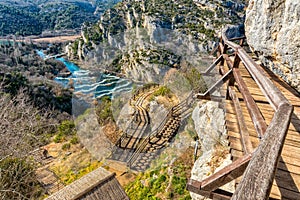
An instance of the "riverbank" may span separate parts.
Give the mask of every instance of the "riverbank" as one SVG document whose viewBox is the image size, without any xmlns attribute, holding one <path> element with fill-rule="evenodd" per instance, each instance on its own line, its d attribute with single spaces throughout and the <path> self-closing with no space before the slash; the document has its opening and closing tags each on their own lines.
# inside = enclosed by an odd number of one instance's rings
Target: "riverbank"
<svg viewBox="0 0 300 200">
<path fill-rule="evenodd" d="M 17 38 L 11 37 L 0 37 L 0 41 L 12 41 L 14 40 L 18 42 L 31 43 L 49 43 L 56 44 L 70 42 L 75 40 L 80 37 L 80 34 L 75 34 L 77 35 L 68 35 L 50 36 L 43 37 L 39 36 L 35 36 L 21 37 L 15 37 Z"/>
</svg>

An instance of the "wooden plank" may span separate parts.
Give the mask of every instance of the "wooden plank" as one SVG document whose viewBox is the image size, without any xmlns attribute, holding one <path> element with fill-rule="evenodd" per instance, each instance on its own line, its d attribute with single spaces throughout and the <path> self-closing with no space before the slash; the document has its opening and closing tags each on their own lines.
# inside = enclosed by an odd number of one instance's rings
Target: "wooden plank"
<svg viewBox="0 0 300 200">
<path fill-rule="evenodd" d="M 300 129 L 299 120 L 294 120 L 292 119 L 290 124 L 289 126 L 289 130 L 292 130 L 294 132 L 299 132 Z M 226 120 L 233 122 L 234 122 L 238 123 L 237 122 L 235 115 L 235 114 L 230 113 L 226 113 Z M 271 120 L 272 120 L 271 115 L 266 115 L 265 118 L 267 124 L 270 124 Z M 244 116 L 246 122 L 251 122 L 250 125 L 252 122 L 252 120 L 251 119 Z"/>
<path fill-rule="evenodd" d="M 268 112 L 272 111 L 275 112 L 273 108 L 268 103 L 256 102 L 256 103 L 261 111 L 262 112 L 266 111 Z M 294 114 L 299 117 L 300 117 L 300 107 L 294 106 Z M 228 106 L 232 105 L 232 104 L 231 100 L 224 100 L 225 102 L 225 104 L 228 108 Z M 243 106 L 244 106 L 244 103 L 242 102 L 239 103 Z"/>
<path fill-rule="evenodd" d="M 256 63 L 249 57 L 245 50 L 238 45 L 232 42 L 228 41 L 227 37 L 226 36 L 224 31 L 222 34 L 223 41 L 226 44 L 230 47 L 236 50 L 241 60 L 251 75 L 252 77 L 261 89 L 265 96 L 267 97 L 268 101 L 276 111 L 282 103 L 284 103 L 288 104 L 288 102 L 284 96 L 282 95 L 277 87 L 275 87 L 271 80 L 267 78 L 266 77 L 262 69 L 260 69 Z"/>
<path fill-rule="evenodd" d="M 291 88 L 290 88 L 282 86 L 282 84 L 277 82 L 274 82 L 274 85 L 280 89 L 281 93 L 290 98 L 295 100 L 299 99 L 299 95 L 295 94 L 289 90 L 293 89 Z M 253 79 L 250 77 L 243 77 L 243 74 L 242 76 L 244 80 L 247 84 L 248 85 L 254 89 L 258 89 L 260 90 L 255 90 L 258 92 L 262 93 Z"/>
<path fill-rule="evenodd" d="M 283 104 L 278 107 L 278 111 L 275 113 L 274 118 L 266 131 L 266 135 L 263 140 L 254 153 L 253 159 L 250 161 L 249 165 L 246 170 L 241 183 L 238 186 L 238 187 L 233 195 L 232 199 L 244 199 L 251 194 L 254 198 L 259 199 L 268 199 L 271 189 L 272 182 L 273 182 L 277 165 L 283 146 L 284 142 L 287 132 L 290 121 L 290 118 L 293 111 L 293 107 L 288 104 Z"/>
<path fill-rule="evenodd" d="M 259 88 L 256 88 L 254 84 L 253 85 L 253 80 L 251 79 L 246 79 L 244 78 L 245 83 L 249 86 L 250 89 L 251 87 L 251 94 L 255 95 L 259 95 L 264 96 L 262 92 L 261 92 Z M 283 91 L 285 90 L 281 91 L 281 92 L 285 98 L 287 98 L 290 102 L 294 102 L 296 106 L 300 104 L 299 102 L 299 98 L 296 96 L 292 94 L 287 91 Z M 279 89 L 281 89 L 280 86 Z"/>
<path fill-rule="evenodd" d="M 187 190 L 194 193 L 201 195 L 201 196 L 205 196 L 212 199 L 227 200 L 229 200 L 231 197 L 232 195 L 233 194 L 226 191 L 219 189 L 218 189 L 214 191 L 205 191 L 200 189 L 201 185 L 201 182 L 196 180 L 190 179 L 187 184 Z"/>
<path fill-rule="evenodd" d="M 292 135 L 291 137 L 287 135 L 287 137 L 285 141 L 284 145 L 298 148 L 300 145 L 299 136 L 297 139 L 299 140 L 294 140 Z M 257 147 L 259 144 L 260 140 L 255 135 L 251 134 L 250 135 L 250 140 L 252 144 L 253 147 Z M 233 137 L 234 137 L 241 140 L 241 139 L 239 132 L 231 131 L 233 130 L 228 130 L 228 136 Z"/>
<path fill-rule="evenodd" d="M 258 101 L 259 102 L 264 102 L 268 103 L 268 101 L 265 96 L 261 95 L 253 94 L 251 95 L 256 102 Z M 243 98 L 242 94 L 238 93 L 237 94 L 238 98 L 241 100 L 245 99 Z"/>
<path fill-rule="evenodd" d="M 278 164 L 277 168 L 284 171 L 287 171 L 294 174 L 300 175 L 300 158 L 296 164 L 299 164 L 297 165 L 288 163 L 283 160 L 285 159 L 281 157 L 278 163 Z M 230 152 L 232 156 L 237 157 L 241 157 L 243 156 L 243 152 L 235 149 L 231 149 Z"/>
<path fill-rule="evenodd" d="M 281 154 L 282 158 L 284 161 L 285 162 L 293 165 L 300 166 L 300 158 L 299 151 L 298 147 L 293 146 L 286 144 L 284 144 L 283 149 Z M 228 140 L 229 140 L 231 149 L 237 150 L 239 151 L 243 151 L 242 146 L 240 142 L 240 139 L 235 137 L 229 137 Z M 256 147 L 255 143 L 253 143 L 253 146 Z"/>
<path fill-rule="evenodd" d="M 299 193 L 298 193 L 294 191 L 288 190 L 284 188 L 279 188 L 275 185 L 273 185 L 271 189 L 270 197 L 277 198 L 283 200 L 298 200 L 300 199 L 299 197 Z"/>
<path fill-rule="evenodd" d="M 244 79 L 247 84 L 249 89 L 251 93 L 257 94 L 261 94 L 263 95 L 260 89 L 251 83 L 253 81 L 249 81 L 252 79 Z M 299 99 L 300 98 L 296 96 L 285 89 L 279 86 L 278 88 L 279 88 L 284 96 L 290 100 L 290 99 L 295 100 Z"/>
<path fill-rule="evenodd" d="M 289 130 L 287 135 L 286 138 L 285 144 L 292 146 L 299 147 L 300 147 L 300 134 L 297 132 L 291 131 Z M 232 132 L 232 136 L 234 136 L 238 138 L 240 138 L 240 137 L 236 135 L 239 134 L 239 131 L 237 127 L 238 125 L 235 123 L 229 122 L 231 123 L 227 123 L 227 126 L 228 134 Z M 252 128 L 248 128 L 248 130 L 250 137 L 256 138 L 259 142 L 259 139 L 256 134 L 255 130 Z M 253 139 L 251 138 L 250 138 L 251 140 Z"/>
<path fill-rule="evenodd" d="M 238 121 L 238 124 L 241 136 L 241 140 L 245 154 L 248 154 L 253 152 L 253 148 L 251 142 L 249 138 L 249 134 L 247 128 L 243 115 L 238 99 L 233 89 L 232 90 L 232 86 L 229 86 L 228 90 L 231 98 L 234 103 L 235 110 L 237 114 L 236 116 Z"/>
</svg>

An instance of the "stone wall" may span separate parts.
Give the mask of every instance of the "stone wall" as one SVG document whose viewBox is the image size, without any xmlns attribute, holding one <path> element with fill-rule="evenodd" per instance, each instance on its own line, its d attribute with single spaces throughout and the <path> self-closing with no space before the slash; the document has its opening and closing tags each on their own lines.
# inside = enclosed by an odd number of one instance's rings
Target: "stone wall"
<svg viewBox="0 0 300 200">
<path fill-rule="evenodd" d="M 262 62 L 274 72 L 278 74 L 293 87 L 300 92 L 300 17 L 300 2 L 293 0 L 250 0 L 246 13 L 245 29 L 248 42 L 254 51 L 258 53 Z"/>
</svg>

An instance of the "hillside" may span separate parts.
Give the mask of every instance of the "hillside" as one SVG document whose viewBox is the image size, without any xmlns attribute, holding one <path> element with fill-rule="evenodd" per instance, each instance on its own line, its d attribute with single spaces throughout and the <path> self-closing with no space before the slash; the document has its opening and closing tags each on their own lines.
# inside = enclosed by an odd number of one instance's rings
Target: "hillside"
<svg viewBox="0 0 300 200">
<path fill-rule="evenodd" d="M 37 0 L 28 1 L 22 0 L 18 0 L 13 2 L 6 0 L 0 0 L 0 36 L 4 36 L 10 34 L 20 35 L 24 36 L 29 35 L 38 35 L 47 30 L 59 30 L 80 28 L 83 22 L 96 22 L 101 14 L 108 8 L 115 4 L 118 0 L 107 1 L 99 0 L 94 1 L 90 0 L 70 0 L 66 1 L 58 0 L 49 0 L 51 1 Z"/>
<path fill-rule="evenodd" d="M 232 25 L 231 36 L 240 36 L 243 32 L 243 24 L 245 16 L 244 8 L 245 4 L 241 1 L 226 1 L 218 0 L 202 1 L 184 0 L 174 1 L 170 0 L 166 1 L 151 0 L 145 1 L 131 1 L 127 0 L 119 3 L 105 12 L 97 23 L 84 25 L 81 33 L 82 37 L 73 43 L 68 49 L 68 54 L 70 59 L 78 59 L 93 64 L 86 64 L 87 68 L 92 66 L 96 71 L 100 68 L 107 70 L 125 74 L 128 77 L 141 81 L 160 81 L 157 77 L 166 72 L 170 67 L 175 68 L 180 68 L 181 63 L 185 60 L 194 63 L 198 66 L 201 66 L 199 54 L 212 50 L 216 44 L 219 31 L 226 25 Z"/>
</svg>

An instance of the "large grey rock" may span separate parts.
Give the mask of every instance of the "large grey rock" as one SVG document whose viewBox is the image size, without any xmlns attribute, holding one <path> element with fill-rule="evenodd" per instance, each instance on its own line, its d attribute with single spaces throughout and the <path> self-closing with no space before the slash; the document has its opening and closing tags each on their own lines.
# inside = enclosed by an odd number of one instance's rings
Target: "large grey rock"
<svg viewBox="0 0 300 200">
<path fill-rule="evenodd" d="M 227 145 L 226 133 L 227 133 L 225 127 L 225 115 L 223 109 L 222 109 L 218 107 L 219 103 L 217 102 L 210 101 L 202 104 L 200 102 L 197 107 L 193 110 L 192 117 L 194 121 L 195 127 L 196 130 L 201 144 L 202 151 L 209 151 L 213 149 L 215 145 L 219 143 L 225 145 Z"/>
<path fill-rule="evenodd" d="M 221 155 L 225 155 L 220 152 L 227 152 L 228 146 L 227 136 L 227 132 L 225 126 L 225 114 L 223 109 L 219 107 L 219 102 L 209 101 L 204 103 L 199 103 L 193 111 L 192 116 L 199 139 L 201 146 L 202 155 L 197 159 L 193 167 L 191 174 L 191 178 L 195 180 L 201 181 L 215 172 L 221 169 L 231 163 L 230 154 L 227 154 L 226 158 L 219 156 Z M 234 188 L 234 183 L 226 184 L 222 189 L 233 192 Z M 208 199 L 204 197 L 191 192 L 191 196 L 193 200 L 199 200 Z M 214 166 L 218 166 L 216 170 Z M 213 163 L 218 162 L 220 163 Z"/>
<path fill-rule="evenodd" d="M 300 34 L 300 2 L 293 0 L 250 0 L 246 14 L 245 29 L 248 42 L 254 51 L 258 52 L 263 63 L 276 73 L 285 79 L 286 81 L 300 92 Z"/>
</svg>

